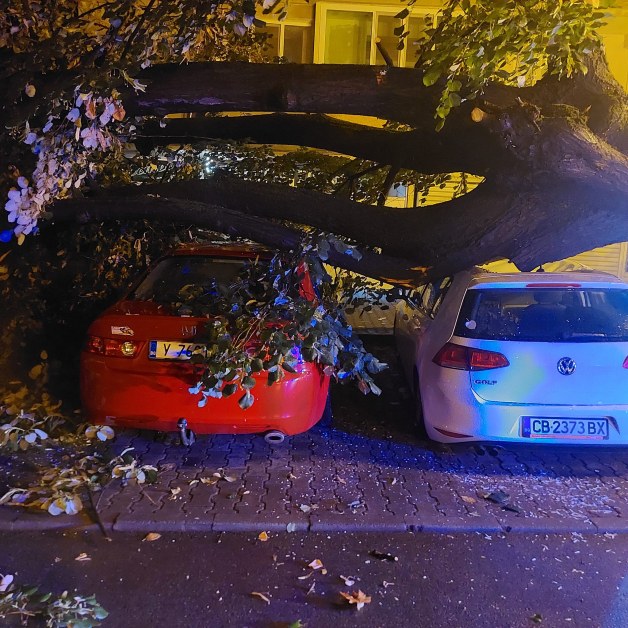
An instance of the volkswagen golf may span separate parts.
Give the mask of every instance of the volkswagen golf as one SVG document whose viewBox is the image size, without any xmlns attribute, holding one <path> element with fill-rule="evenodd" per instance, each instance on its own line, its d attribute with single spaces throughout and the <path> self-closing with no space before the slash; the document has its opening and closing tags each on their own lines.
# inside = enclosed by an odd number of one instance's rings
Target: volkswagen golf
<svg viewBox="0 0 628 628">
<path fill-rule="evenodd" d="M 447 442 L 482 440 L 603 445 L 628 443 L 628 285 L 610 274 L 591 272 L 498 274 L 472 270 L 421 288 L 396 306 L 394 333 L 403 368 L 416 396 L 417 422 L 432 440 Z"/>
</svg>

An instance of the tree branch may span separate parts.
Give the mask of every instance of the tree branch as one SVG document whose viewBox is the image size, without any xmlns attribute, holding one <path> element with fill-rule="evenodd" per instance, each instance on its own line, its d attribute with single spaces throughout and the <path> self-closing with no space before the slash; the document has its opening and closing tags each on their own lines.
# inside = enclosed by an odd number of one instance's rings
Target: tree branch
<svg viewBox="0 0 628 628">
<path fill-rule="evenodd" d="M 192 224 L 206 227 L 233 236 L 248 238 L 269 247 L 288 250 L 298 248 L 304 237 L 305 233 L 299 229 L 208 203 L 203 203 L 180 198 L 147 196 L 119 198 L 112 204 L 110 198 L 70 199 L 59 201 L 51 208 L 52 220 L 56 222 L 72 221 L 81 224 L 111 220 L 138 219 L 160 220 L 182 225 Z M 378 254 L 364 249 L 360 261 L 352 257 L 338 252 L 331 247 L 329 254 L 329 264 L 391 283 L 407 287 L 417 286 L 426 281 L 428 269 L 418 268 L 410 261 Z"/>
<path fill-rule="evenodd" d="M 164 115 L 169 113 L 233 111 L 323 113 L 373 116 L 417 126 L 425 125 L 426 114 L 434 112 L 442 89 L 440 81 L 429 88 L 423 85 L 421 71 L 410 68 L 383 68 L 375 66 L 337 65 L 258 64 L 218 62 L 181 65 L 168 64 L 146 69 L 140 73 L 139 79 L 150 84 L 145 93 L 125 93 L 125 108 L 134 115 Z M 521 100 L 541 106 L 558 102 L 570 104 L 583 111 L 589 109 L 591 119 L 596 121 L 596 132 L 623 149 L 626 134 L 628 96 L 610 74 L 602 57 L 592 60 L 592 70 L 585 76 L 562 81 L 551 78 L 540 81 L 532 87 L 520 88 L 493 83 L 484 90 L 483 101 L 503 107 L 510 106 Z M 446 126 L 461 118 L 468 123 L 470 110 L 462 106 L 451 111 Z"/>
<path fill-rule="evenodd" d="M 164 128 L 155 120 L 149 120 L 138 130 L 136 141 L 139 150 L 147 151 L 159 145 L 204 143 L 212 139 L 230 139 L 262 144 L 276 144 L 302 146 L 326 150 L 384 164 L 396 164 L 400 167 L 423 173 L 466 172 L 484 176 L 490 169 L 506 167 L 511 160 L 498 139 L 488 133 L 485 129 L 470 123 L 470 109 L 467 120 L 460 120 L 448 125 L 438 134 L 435 130 L 431 116 L 424 116 L 418 128 L 411 131 L 394 131 L 345 121 L 319 114 L 275 114 L 167 119 Z M 464 129 L 460 128 L 459 122 L 464 122 Z"/>
</svg>

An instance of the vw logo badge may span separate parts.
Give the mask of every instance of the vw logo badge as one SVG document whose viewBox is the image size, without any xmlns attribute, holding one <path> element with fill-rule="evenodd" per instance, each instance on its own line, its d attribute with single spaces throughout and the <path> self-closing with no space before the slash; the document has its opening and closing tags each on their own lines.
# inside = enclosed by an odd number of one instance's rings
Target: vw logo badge
<svg viewBox="0 0 628 628">
<path fill-rule="evenodd" d="M 558 361 L 557 366 L 557 370 L 563 375 L 569 375 L 573 374 L 576 368 L 576 363 L 572 358 L 568 357 L 563 357 Z"/>
</svg>

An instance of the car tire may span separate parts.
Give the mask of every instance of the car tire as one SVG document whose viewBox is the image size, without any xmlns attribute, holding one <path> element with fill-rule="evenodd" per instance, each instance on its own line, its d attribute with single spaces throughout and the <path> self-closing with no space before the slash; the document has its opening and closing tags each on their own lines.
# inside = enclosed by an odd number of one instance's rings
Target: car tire
<svg viewBox="0 0 628 628">
<path fill-rule="evenodd" d="M 327 428 L 331 428 L 333 423 L 333 414 L 331 400 L 331 391 L 328 392 L 324 409 L 320 419 L 318 423 L 320 427 Z"/>
<path fill-rule="evenodd" d="M 413 378 L 414 390 L 414 397 L 415 405 L 413 417 L 413 423 L 415 432 L 418 437 L 423 440 L 428 440 L 425 424 L 419 382 L 417 373 L 415 369 Z"/>
</svg>

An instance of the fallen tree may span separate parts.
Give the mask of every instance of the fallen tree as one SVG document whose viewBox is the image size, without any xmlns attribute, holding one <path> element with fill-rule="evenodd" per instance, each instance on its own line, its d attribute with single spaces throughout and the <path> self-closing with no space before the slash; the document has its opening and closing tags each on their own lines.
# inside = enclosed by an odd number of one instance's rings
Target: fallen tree
<svg viewBox="0 0 628 628">
<path fill-rule="evenodd" d="M 21 56 L 13 73 L 4 62 L 5 102 L 1 115 L 7 121 L 26 113 L 44 129 L 66 125 L 53 142 L 29 124 L 21 136 L 39 155 L 35 174 L 45 182 L 32 192 L 26 181 L 7 205 L 17 235 L 28 234 L 43 213 L 58 220 L 148 217 L 201 224 L 278 247 L 294 246 L 303 225 L 341 236 L 365 249 L 361 260 L 337 258 L 333 261 L 374 277 L 414 284 L 494 259 L 507 258 L 524 270 L 592 248 L 628 239 L 628 96 L 608 71 L 596 32 L 604 16 L 582 1 L 552 9 L 529 2 L 446 2 L 437 26 L 429 23 L 416 68 L 245 63 L 234 61 L 153 64 L 143 69 L 128 60 L 136 47 L 143 66 L 153 63 L 142 40 L 158 28 L 148 7 L 125 17 L 119 2 L 101 16 L 109 28 L 85 66 L 56 63 L 46 69 L 44 62 L 31 69 Z M 67 198 L 97 173 L 110 154 L 121 162 L 130 141 L 146 156 L 177 144 L 199 151 L 218 140 L 290 145 L 340 153 L 366 162 L 365 172 L 377 169 L 385 172 L 378 204 L 356 203 L 346 193 L 322 195 L 314 191 L 233 179 L 220 175 L 191 181 L 171 180 L 127 186 L 93 186 L 80 197 Z M 476 188 L 438 205 L 389 209 L 381 201 L 406 170 L 421 174 L 468 173 L 483 179 Z M 384 129 L 333 118 L 339 114 L 375 116 L 389 123 Z M 254 4 L 234 4 L 246 27 L 253 25 Z M 39 91 L 16 99 L 10 90 L 22 79 Z M 64 170 L 59 172 L 59 137 L 65 138 Z M 210 13 L 223 29 L 236 20 Z M 172 5 L 164 1 L 158 13 L 166 22 Z M 111 95 L 96 97 L 106 75 Z M 68 86 L 75 86 L 76 103 L 68 103 Z M 183 57 L 194 62 L 203 55 L 190 55 L 184 44 Z M 493 27 L 495 18 L 504 30 L 498 34 Z M 57 96 L 56 109 L 44 106 Z M 524 32 L 533 22 L 539 31 Z M 64 104 L 72 110 L 61 119 Z M 189 115 L 171 120 L 166 114 Z"/>
</svg>

